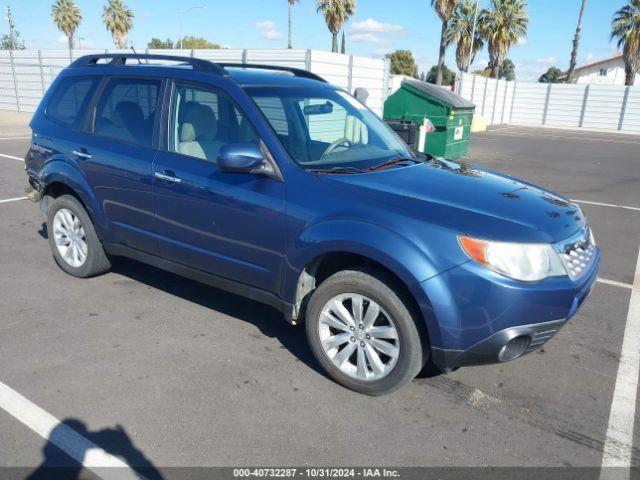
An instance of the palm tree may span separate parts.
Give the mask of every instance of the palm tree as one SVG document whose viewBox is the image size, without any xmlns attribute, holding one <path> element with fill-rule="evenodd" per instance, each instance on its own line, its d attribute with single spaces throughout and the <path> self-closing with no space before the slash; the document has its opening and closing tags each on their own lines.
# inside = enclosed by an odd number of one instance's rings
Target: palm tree
<svg viewBox="0 0 640 480">
<path fill-rule="evenodd" d="M 292 7 L 300 0 L 288 0 L 288 49 L 292 49 Z"/>
<path fill-rule="evenodd" d="M 586 3 L 586 0 L 582 0 L 580 9 L 579 13 L 578 22 L 573 42 L 573 46 L 570 60 L 570 64 L 566 79 L 567 83 L 571 83 L 575 68 L 576 64 L 579 42 L 581 33 L 581 29 L 582 21 Z"/>
<path fill-rule="evenodd" d="M 463 0 L 456 11 L 452 14 L 448 22 L 446 34 L 446 39 L 447 45 L 457 43 L 456 54 L 456 60 L 459 70 L 463 72 L 467 72 L 470 65 L 473 61 L 477 52 L 483 47 L 484 43 L 479 29 L 475 28 L 476 14 L 476 4 L 470 0 Z M 473 35 L 473 47 L 471 40 Z"/>
<path fill-rule="evenodd" d="M 618 48 L 623 47 L 623 57 L 625 64 L 625 85 L 630 86 L 634 86 L 635 77 L 640 67 L 640 0 L 629 0 L 629 4 L 624 6 L 614 14 L 612 25 L 611 39 L 618 39 Z"/>
<path fill-rule="evenodd" d="M 445 57 L 446 47 L 447 46 L 446 35 L 448 21 L 451 16 L 456 10 L 460 0 L 431 0 L 431 5 L 435 10 L 442 23 L 438 65 L 436 79 L 436 84 L 440 85 L 442 82 L 442 74 Z"/>
<path fill-rule="evenodd" d="M 500 68 L 509 51 L 510 47 L 520 39 L 526 36 L 529 20 L 526 13 L 526 3 L 522 0 L 492 0 L 492 9 L 482 11 L 479 18 L 479 26 L 482 36 L 487 40 L 490 60 L 490 67 L 492 71 L 492 76 L 497 80 L 500 76 Z"/>
<path fill-rule="evenodd" d="M 73 37 L 82 19 L 79 7 L 75 4 L 74 0 L 56 0 L 52 7 L 52 17 L 59 30 L 61 30 L 67 37 L 69 50 L 73 50 Z"/>
<path fill-rule="evenodd" d="M 322 13 L 324 15 L 327 26 L 332 35 L 332 52 L 337 53 L 338 51 L 338 34 L 349 17 L 354 16 L 356 9 L 356 0 L 317 0 L 317 11 Z"/>
<path fill-rule="evenodd" d="M 132 28 L 134 15 L 132 11 L 127 6 L 122 3 L 122 0 L 108 0 L 107 6 L 103 7 L 103 20 L 107 29 L 111 33 L 114 43 L 118 49 L 123 49 L 127 48 L 127 38 L 129 30 Z"/>
</svg>

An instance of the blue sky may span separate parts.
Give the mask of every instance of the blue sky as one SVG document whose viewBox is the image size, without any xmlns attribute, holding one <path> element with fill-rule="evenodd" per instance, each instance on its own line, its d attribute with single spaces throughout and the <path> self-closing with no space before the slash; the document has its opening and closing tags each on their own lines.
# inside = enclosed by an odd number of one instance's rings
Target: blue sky
<svg viewBox="0 0 640 480">
<path fill-rule="evenodd" d="M 124 0 L 135 13 L 134 27 L 130 34 L 130 42 L 137 48 L 144 48 L 151 37 L 178 39 L 177 10 L 206 4 L 207 10 L 192 10 L 184 15 L 184 34 L 201 36 L 231 48 L 286 48 L 287 4 L 286 0 L 183 0 Z M 410 49 L 416 57 L 421 69 L 426 70 L 437 60 L 440 23 L 428 0 L 358 0 L 356 16 L 346 25 L 349 54 L 380 57 L 386 52 L 397 48 Z M 567 67 L 581 0 L 529 0 L 527 9 L 530 19 L 528 36 L 520 45 L 514 46 L 509 56 L 515 62 L 517 78 L 522 80 L 535 79 L 550 66 Z M 50 19 L 51 0 L 7 0 L 13 11 L 15 24 L 29 48 L 65 48 L 66 41 Z M 608 40 L 612 15 L 627 0 L 588 0 L 578 63 L 583 64 L 609 57 L 616 52 L 615 44 Z M 302 0 L 294 7 L 293 48 L 330 49 L 330 36 L 323 19 L 315 10 L 315 0 Z M 83 37 L 84 48 L 113 48 L 113 43 L 100 18 L 102 6 L 107 0 L 76 0 L 84 18 L 77 36 Z M 478 54 L 473 68 L 485 67 L 488 59 L 486 49 Z M 447 51 L 447 66 L 455 68 L 454 47 Z M 7 33 L 7 22 L 3 20 L 0 32 Z M 480 0 L 481 7 L 489 5 L 489 0 Z"/>
</svg>

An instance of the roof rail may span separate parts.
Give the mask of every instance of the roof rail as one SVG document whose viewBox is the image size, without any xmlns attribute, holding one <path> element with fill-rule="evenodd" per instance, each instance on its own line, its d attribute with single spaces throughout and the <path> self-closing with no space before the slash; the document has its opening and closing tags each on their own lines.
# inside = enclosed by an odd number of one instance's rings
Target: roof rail
<svg viewBox="0 0 640 480">
<path fill-rule="evenodd" d="M 173 61 L 191 65 L 194 71 L 210 73 L 217 75 L 224 75 L 228 73 L 222 67 L 215 63 L 206 60 L 190 57 L 171 55 L 153 54 L 109 53 L 105 54 L 95 54 L 82 56 L 70 64 L 71 67 L 98 65 L 99 60 L 108 59 L 112 60 L 104 65 L 115 66 L 125 66 L 127 59 L 145 60 L 162 60 Z"/>
<path fill-rule="evenodd" d="M 96 65 L 125 66 L 127 59 L 144 60 L 162 60 L 173 61 L 186 64 L 191 65 L 194 71 L 210 73 L 217 75 L 229 75 L 225 68 L 255 69 L 288 72 L 296 76 L 310 79 L 327 83 L 323 78 L 315 74 L 305 70 L 291 67 L 266 65 L 245 63 L 217 63 L 202 59 L 197 58 L 172 55 L 154 54 L 120 53 L 107 53 L 103 54 L 94 54 L 82 56 L 71 63 L 70 67 L 76 67 Z M 111 60 L 103 64 L 98 62 L 107 59 Z"/>
<path fill-rule="evenodd" d="M 283 71 L 292 73 L 294 76 L 307 78 L 327 83 L 327 81 L 321 77 L 313 73 L 306 70 L 291 67 L 281 66 L 275 66 L 262 64 L 240 63 L 217 63 L 220 67 L 225 68 L 257 69 L 262 70 Z"/>
</svg>

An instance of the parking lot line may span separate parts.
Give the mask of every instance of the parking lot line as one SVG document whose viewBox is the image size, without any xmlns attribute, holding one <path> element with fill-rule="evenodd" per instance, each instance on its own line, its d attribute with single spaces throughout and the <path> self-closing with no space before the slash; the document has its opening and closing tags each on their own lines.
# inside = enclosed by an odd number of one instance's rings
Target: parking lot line
<svg viewBox="0 0 640 480">
<path fill-rule="evenodd" d="M 0 204 L 5 203 L 13 202 L 18 201 L 25 200 L 29 197 L 14 197 L 16 198 L 12 198 L 0 200 Z"/>
<path fill-rule="evenodd" d="M 118 458 L 109 454 L 92 442 L 84 437 L 68 426 L 5 384 L 0 381 L 0 407 L 44 439 L 53 444 L 81 465 L 97 474 L 99 478 L 135 479 L 144 478 L 135 472 L 124 462 Z M 51 434 L 55 428 L 55 435 Z"/>
<path fill-rule="evenodd" d="M 0 140 L 8 140 L 25 139 L 29 139 L 32 137 L 30 136 L 13 136 L 9 137 L 0 137 Z"/>
<path fill-rule="evenodd" d="M 611 407 L 602 461 L 602 467 L 631 467 L 636 400 L 640 367 L 640 250 L 639 250 L 633 285 L 617 375 Z M 601 478 L 606 476 L 603 471 Z"/>
<path fill-rule="evenodd" d="M 632 289 L 633 285 L 618 281 L 597 277 L 597 282 L 614 286 L 623 288 Z"/>
<path fill-rule="evenodd" d="M 571 199 L 572 202 L 601 206 L 624 209 L 635 211 L 640 211 L 640 207 L 635 207 L 631 206 L 621 205 L 606 203 L 598 202 L 583 200 L 575 199 Z"/>
<path fill-rule="evenodd" d="M 24 162 L 24 159 L 19 157 L 14 156 L 0 153 L 0 157 L 3 157 L 20 161 Z"/>
<path fill-rule="evenodd" d="M 589 137 L 585 136 L 567 135 L 553 135 L 541 133 L 517 132 L 510 131 L 503 134 L 500 133 L 502 129 L 496 130 L 487 130 L 485 135 L 477 135 L 473 138 L 476 139 L 493 140 L 490 136 L 491 134 L 511 136 L 512 135 L 518 136 L 535 137 L 562 139 L 562 140 L 573 139 L 592 142 L 601 142 L 640 145 L 640 141 L 621 140 Z"/>
</svg>

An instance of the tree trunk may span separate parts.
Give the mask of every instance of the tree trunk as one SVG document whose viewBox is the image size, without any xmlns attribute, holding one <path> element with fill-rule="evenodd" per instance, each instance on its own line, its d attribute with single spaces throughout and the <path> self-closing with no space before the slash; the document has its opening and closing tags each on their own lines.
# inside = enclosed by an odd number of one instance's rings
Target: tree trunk
<svg viewBox="0 0 640 480">
<path fill-rule="evenodd" d="M 579 43 L 581 32 L 581 28 L 582 20 L 586 2 L 586 0 L 582 0 L 576 31 L 573 42 L 573 47 L 570 60 L 570 64 L 569 69 L 567 73 L 567 83 L 571 83 L 576 65 L 577 55 Z"/>
<path fill-rule="evenodd" d="M 636 78 L 636 72 L 629 65 L 625 65 L 625 85 L 628 86 L 634 86 L 635 76 Z"/>
<path fill-rule="evenodd" d="M 346 41 L 344 29 L 342 33 L 341 43 L 341 47 L 340 51 L 342 54 L 346 54 Z"/>
<path fill-rule="evenodd" d="M 436 79 L 436 84 L 441 86 L 443 77 L 443 69 L 445 57 L 446 47 L 446 32 L 448 21 L 443 19 L 442 24 L 441 35 L 438 64 Z"/>
<path fill-rule="evenodd" d="M 73 50 L 73 35 L 68 35 L 67 40 L 68 38 L 68 47 L 70 51 Z"/>
<path fill-rule="evenodd" d="M 289 1 L 288 14 L 288 49 L 292 49 L 292 5 Z"/>
<path fill-rule="evenodd" d="M 337 32 L 335 33 L 332 32 L 332 52 L 334 53 L 338 53 L 338 34 Z"/>
</svg>

